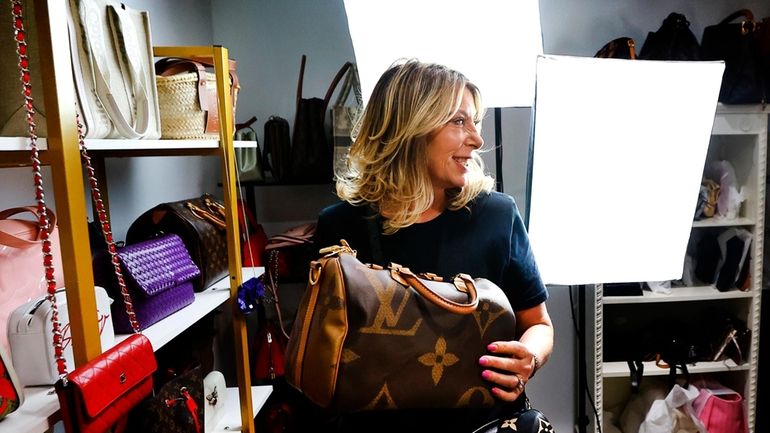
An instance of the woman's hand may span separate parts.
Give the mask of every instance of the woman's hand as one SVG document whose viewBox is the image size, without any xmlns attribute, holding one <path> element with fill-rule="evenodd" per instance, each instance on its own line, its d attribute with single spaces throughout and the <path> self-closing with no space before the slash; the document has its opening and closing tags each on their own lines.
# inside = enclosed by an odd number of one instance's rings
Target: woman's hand
<svg viewBox="0 0 770 433">
<path fill-rule="evenodd" d="M 498 341 L 490 343 L 486 348 L 490 353 L 481 357 L 478 362 L 483 368 L 482 377 L 493 384 L 492 393 L 498 398 L 505 401 L 514 401 L 522 394 L 528 381 L 534 374 L 548 359 L 553 349 L 553 327 L 544 302 L 531 308 L 516 311 L 517 323 L 516 335 L 518 341 Z"/>
<path fill-rule="evenodd" d="M 533 353 L 522 343 L 518 341 L 497 341 L 486 346 L 491 355 L 484 355 L 479 360 L 479 364 L 485 369 L 481 372 L 483 378 L 495 385 L 492 389 L 493 394 L 499 399 L 511 402 L 516 400 L 524 391 L 527 382 L 534 372 L 536 362 Z"/>
</svg>

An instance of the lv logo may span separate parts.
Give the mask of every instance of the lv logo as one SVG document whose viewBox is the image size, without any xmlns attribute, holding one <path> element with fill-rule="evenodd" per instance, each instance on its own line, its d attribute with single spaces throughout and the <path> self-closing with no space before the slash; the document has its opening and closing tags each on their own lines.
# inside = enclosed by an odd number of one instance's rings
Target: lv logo
<svg viewBox="0 0 770 433">
<path fill-rule="evenodd" d="M 388 280 L 388 284 L 383 284 L 376 276 L 371 273 L 365 272 L 364 274 L 367 278 L 373 287 L 379 302 L 379 307 L 371 326 L 362 328 L 361 327 L 360 332 L 370 334 L 409 336 L 414 336 L 421 323 L 422 318 L 418 318 L 410 328 L 406 328 L 403 324 L 400 328 L 399 324 L 402 315 L 411 295 L 410 290 L 398 290 L 396 281 Z M 398 293 L 403 295 L 398 306 L 394 311 L 392 303 Z"/>
</svg>

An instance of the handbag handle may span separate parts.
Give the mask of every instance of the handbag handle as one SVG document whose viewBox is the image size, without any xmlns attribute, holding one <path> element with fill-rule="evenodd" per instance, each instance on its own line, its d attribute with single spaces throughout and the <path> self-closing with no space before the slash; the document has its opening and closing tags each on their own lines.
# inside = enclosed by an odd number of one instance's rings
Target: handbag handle
<svg viewBox="0 0 770 433">
<path fill-rule="evenodd" d="M 357 106 L 362 108 L 363 104 L 362 93 L 356 65 L 351 63 L 346 75 L 343 85 L 334 104 L 334 107 L 342 107 L 348 98 L 351 90 L 353 90 Z"/>
<path fill-rule="evenodd" d="M 330 101 L 335 89 L 346 72 L 352 66 L 352 62 L 346 62 L 340 69 L 334 77 L 327 91 L 323 100 L 323 108 L 322 112 L 326 112 Z M 302 98 L 302 94 L 304 78 L 304 74 L 307 56 L 303 54 L 301 58 L 300 72 L 298 82 L 296 102 L 298 108 Z"/>
<path fill-rule="evenodd" d="M 446 310 L 452 313 L 465 315 L 473 313 L 478 308 L 478 294 L 473 279 L 467 274 L 459 274 L 453 278 L 453 283 L 459 292 L 467 293 L 470 300 L 466 303 L 460 303 L 444 297 L 431 289 L 416 275 L 410 270 L 392 262 L 389 267 L 391 277 L 397 282 L 403 285 L 412 287 L 421 295 L 437 306 Z"/>
<path fill-rule="evenodd" d="M 718 25 L 724 25 L 729 23 L 735 19 L 740 17 L 744 17 L 751 22 L 755 22 L 753 13 L 748 9 L 741 9 L 732 13 L 723 19 Z"/>
<path fill-rule="evenodd" d="M 27 248 L 33 246 L 39 245 L 42 243 L 43 233 L 43 227 L 41 227 L 35 240 L 28 240 L 0 230 L 0 245 L 3 245 L 15 248 Z M 0 220 L 4 220 L 14 215 L 25 212 L 29 212 L 35 215 L 38 220 L 37 223 L 39 224 L 40 215 L 37 211 L 37 208 L 33 206 L 25 206 L 6 209 L 0 212 Z M 56 217 L 54 212 L 49 208 L 47 208 L 48 222 L 50 224 L 49 233 L 51 232 L 56 225 Z"/>
</svg>

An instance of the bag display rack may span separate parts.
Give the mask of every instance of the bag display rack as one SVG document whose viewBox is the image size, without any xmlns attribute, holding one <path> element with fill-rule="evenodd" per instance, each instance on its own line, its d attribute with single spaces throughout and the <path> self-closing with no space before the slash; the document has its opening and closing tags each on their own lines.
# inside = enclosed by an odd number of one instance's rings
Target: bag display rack
<svg viewBox="0 0 770 433">
<path fill-rule="evenodd" d="M 698 330 L 697 336 L 716 335 L 708 332 L 720 319 L 711 312 L 723 310 L 745 323 L 750 335 L 739 363 L 727 356 L 722 356 L 717 360 L 700 360 L 685 364 L 690 376 L 708 374 L 741 394 L 749 432 L 757 432 L 756 426 L 760 316 L 763 275 L 763 242 L 765 227 L 766 169 L 769 110 L 759 105 L 729 105 L 719 104 L 714 119 L 706 164 L 727 160 L 734 168 L 738 187 L 745 187 L 745 200 L 735 218 L 716 216 L 693 221 L 688 250 L 698 251 L 698 240 L 706 233 L 723 233 L 733 228 L 741 228 L 751 233 L 752 239 L 748 254 L 749 284 L 744 290 L 733 285 L 729 290 L 719 290 L 718 285 L 700 281 L 696 278 L 684 285 L 672 285 L 670 294 L 643 291 L 641 295 L 618 295 L 607 291 L 606 285 L 597 285 L 592 316 L 589 308 L 587 321 L 594 321 L 595 338 L 586 340 L 588 354 L 593 353 L 593 371 L 589 370 L 589 385 L 592 375 L 593 385 L 592 393 L 598 413 L 618 408 L 632 393 L 630 364 L 612 355 L 623 352 L 622 341 L 616 338 L 620 326 L 629 331 L 638 331 L 635 335 L 656 334 L 651 332 L 667 323 L 684 323 Z M 647 381 L 665 381 L 670 369 L 645 359 L 635 377 L 643 384 Z M 685 333 L 686 327 L 666 330 L 665 337 Z M 637 347 L 642 346 L 642 341 L 625 333 L 625 340 Z M 683 372 L 677 371 L 677 379 L 681 384 L 685 378 Z M 594 423 L 592 431 L 600 431 Z"/>
<path fill-rule="evenodd" d="M 50 193 L 55 197 L 60 235 L 63 280 L 66 291 L 75 365 L 81 365 L 108 349 L 101 347 L 95 294 L 94 287 L 91 252 L 88 243 L 87 205 L 75 117 L 75 92 L 71 80 L 72 62 L 67 50 L 53 49 L 57 42 L 68 40 L 65 2 L 47 0 L 35 2 L 42 76 L 50 77 L 36 93 L 38 98 L 45 97 L 48 134 L 47 140 L 39 139 L 41 162 L 51 167 L 52 179 Z M 221 160 L 221 182 L 226 213 L 226 231 L 229 275 L 202 292 L 196 293 L 194 303 L 143 331 L 156 350 L 201 318 L 235 296 L 245 273 L 254 273 L 241 267 L 237 212 L 236 170 L 228 70 L 228 49 L 220 46 L 192 46 L 188 47 L 153 47 L 154 57 L 213 57 L 220 123 L 219 140 L 153 140 L 87 139 L 86 143 L 102 186 L 102 197 L 108 198 L 104 159 L 112 157 L 176 156 L 215 156 Z M 223 421 L 227 423 L 226 429 L 254 432 L 254 415 L 271 391 L 271 386 L 252 387 L 249 366 L 246 321 L 242 315 L 233 314 L 237 388 L 228 389 L 228 401 L 238 408 L 229 407 Z M 50 387 L 25 388 L 25 405 L 2 421 L 0 432 L 47 432 L 60 420 L 58 402 Z M 0 142 L 0 168 L 30 166 L 27 137 L 1 137 Z M 117 343 L 128 335 L 116 335 Z"/>
</svg>

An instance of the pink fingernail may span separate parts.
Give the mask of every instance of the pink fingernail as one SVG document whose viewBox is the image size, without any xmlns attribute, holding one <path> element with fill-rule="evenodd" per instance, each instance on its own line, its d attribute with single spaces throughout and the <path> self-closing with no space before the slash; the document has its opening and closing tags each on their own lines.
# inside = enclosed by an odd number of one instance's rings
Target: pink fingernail
<svg viewBox="0 0 770 433">
<path fill-rule="evenodd" d="M 488 364 L 488 360 L 484 357 L 481 357 L 479 360 L 479 364 L 483 366 L 487 365 Z"/>
<path fill-rule="evenodd" d="M 482 378 L 487 379 L 489 379 L 491 376 L 491 372 L 488 370 L 486 370 L 482 372 Z"/>
<path fill-rule="evenodd" d="M 487 349 L 492 352 L 495 352 L 497 349 L 497 345 L 493 343 L 487 346 Z"/>
</svg>

